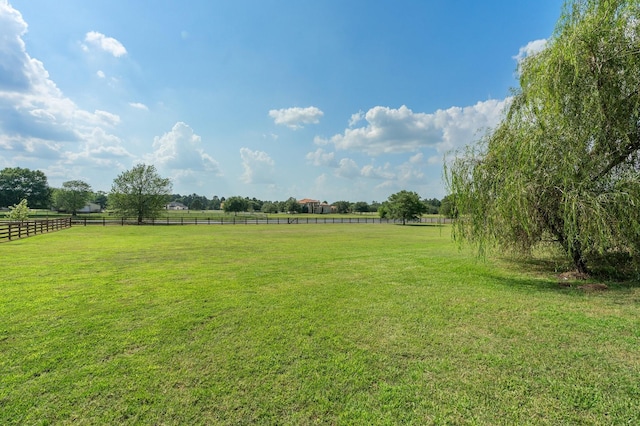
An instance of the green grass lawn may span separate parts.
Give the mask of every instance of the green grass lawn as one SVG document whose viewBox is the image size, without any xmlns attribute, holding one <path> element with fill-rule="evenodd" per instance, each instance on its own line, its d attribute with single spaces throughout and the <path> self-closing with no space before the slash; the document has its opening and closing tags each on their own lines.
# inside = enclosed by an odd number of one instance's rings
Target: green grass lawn
<svg viewBox="0 0 640 426">
<path fill-rule="evenodd" d="M 0 424 L 487 424 L 640 424 L 640 288 L 632 283 L 609 284 L 608 292 L 592 292 L 560 287 L 552 269 L 527 273 L 527 266 L 501 260 L 480 261 L 451 243 L 448 227 L 386 225 L 275 225 L 263 226 L 78 227 L 0 245 L 3 278 L 0 284 Z"/>
</svg>

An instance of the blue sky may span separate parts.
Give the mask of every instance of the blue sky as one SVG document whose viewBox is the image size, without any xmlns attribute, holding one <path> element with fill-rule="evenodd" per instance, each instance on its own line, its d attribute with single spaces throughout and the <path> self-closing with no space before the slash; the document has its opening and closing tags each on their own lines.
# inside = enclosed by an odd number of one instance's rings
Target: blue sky
<svg viewBox="0 0 640 426">
<path fill-rule="evenodd" d="M 71 179 L 85 180 L 96 190 L 109 191 L 114 177 L 138 163 L 154 164 L 162 176 L 172 178 L 174 193 L 228 196 L 239 195 L 268 200 L 312 198 L 324 201 L 382 201 L 398 190 L 414 190 L 427 199 L 446 195 L 442 175 L 444 155 L 473 141 L 486 129 L 496 125 L 517 81 L 517 58 L 539 49 L 551 34 L 562 7 L 561 0 L 446 1 L 442 0 L 236 0 L 145 1 L 97 0 L 0 0 L 0 167 L 24 167 L 43 170 L 54 188 Z"/>
</svg>

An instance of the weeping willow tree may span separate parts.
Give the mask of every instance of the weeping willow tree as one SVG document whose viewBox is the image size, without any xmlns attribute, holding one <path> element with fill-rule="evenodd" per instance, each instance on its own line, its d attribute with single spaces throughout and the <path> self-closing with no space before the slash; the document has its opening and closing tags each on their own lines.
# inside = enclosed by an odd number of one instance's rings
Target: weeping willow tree
<svg viewBox="0 0 640 426">
<path fill-rule="evenodd" d="M 528 252 L 542 241 L 552 240 L 562 247 L 579 272 L 586 273 L 598 258 L 611 253 L 621 253 L 637 263 L 640 246 L 640 1 L 604 0 L 574 0 L 565 3 L 562 14 L 544 50 L 525 59 L 519 65 L 520 87 L 514 91 L 513 99 L 501 123 L 477 143 L 460 152 L 446 172 L 448 185 L 458 217 L 454 226 L 454 238 L 472 243 L 482 252 L 491 247 Z"/>
</svg>

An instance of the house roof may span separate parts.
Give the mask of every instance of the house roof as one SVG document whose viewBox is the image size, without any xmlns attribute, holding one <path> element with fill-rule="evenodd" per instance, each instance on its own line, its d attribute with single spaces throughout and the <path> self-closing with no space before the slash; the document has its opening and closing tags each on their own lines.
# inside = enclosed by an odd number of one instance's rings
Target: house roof
<svg viewBox="0 0 640 426">
<path fill-rule="evenodd" d="M 320 202 L 319 200 L 310 199 L 306 198 L 298 201 L 301 204 L 317 203 L 321 203 Z"/>
<path fill-rule="evenodd" d="M 183 203 L 174 201 L 167 204 L 167 206 L 176 207 L 186 207 Z"/>
</svg>

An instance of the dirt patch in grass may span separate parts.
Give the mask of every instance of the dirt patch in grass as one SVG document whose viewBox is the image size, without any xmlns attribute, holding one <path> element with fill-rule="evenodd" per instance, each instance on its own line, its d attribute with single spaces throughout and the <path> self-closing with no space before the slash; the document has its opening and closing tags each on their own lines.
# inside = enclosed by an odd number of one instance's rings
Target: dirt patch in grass
<svg viewBox="0 0 640 426">
<path fill-rule="evenodd" d="M 569 271 L 559 274 L 558 277 L 559 281 L 562 282 L 572 281 L 585 280 L 589 278 L 587 274 L 576 271 Z"/>
</svg>

